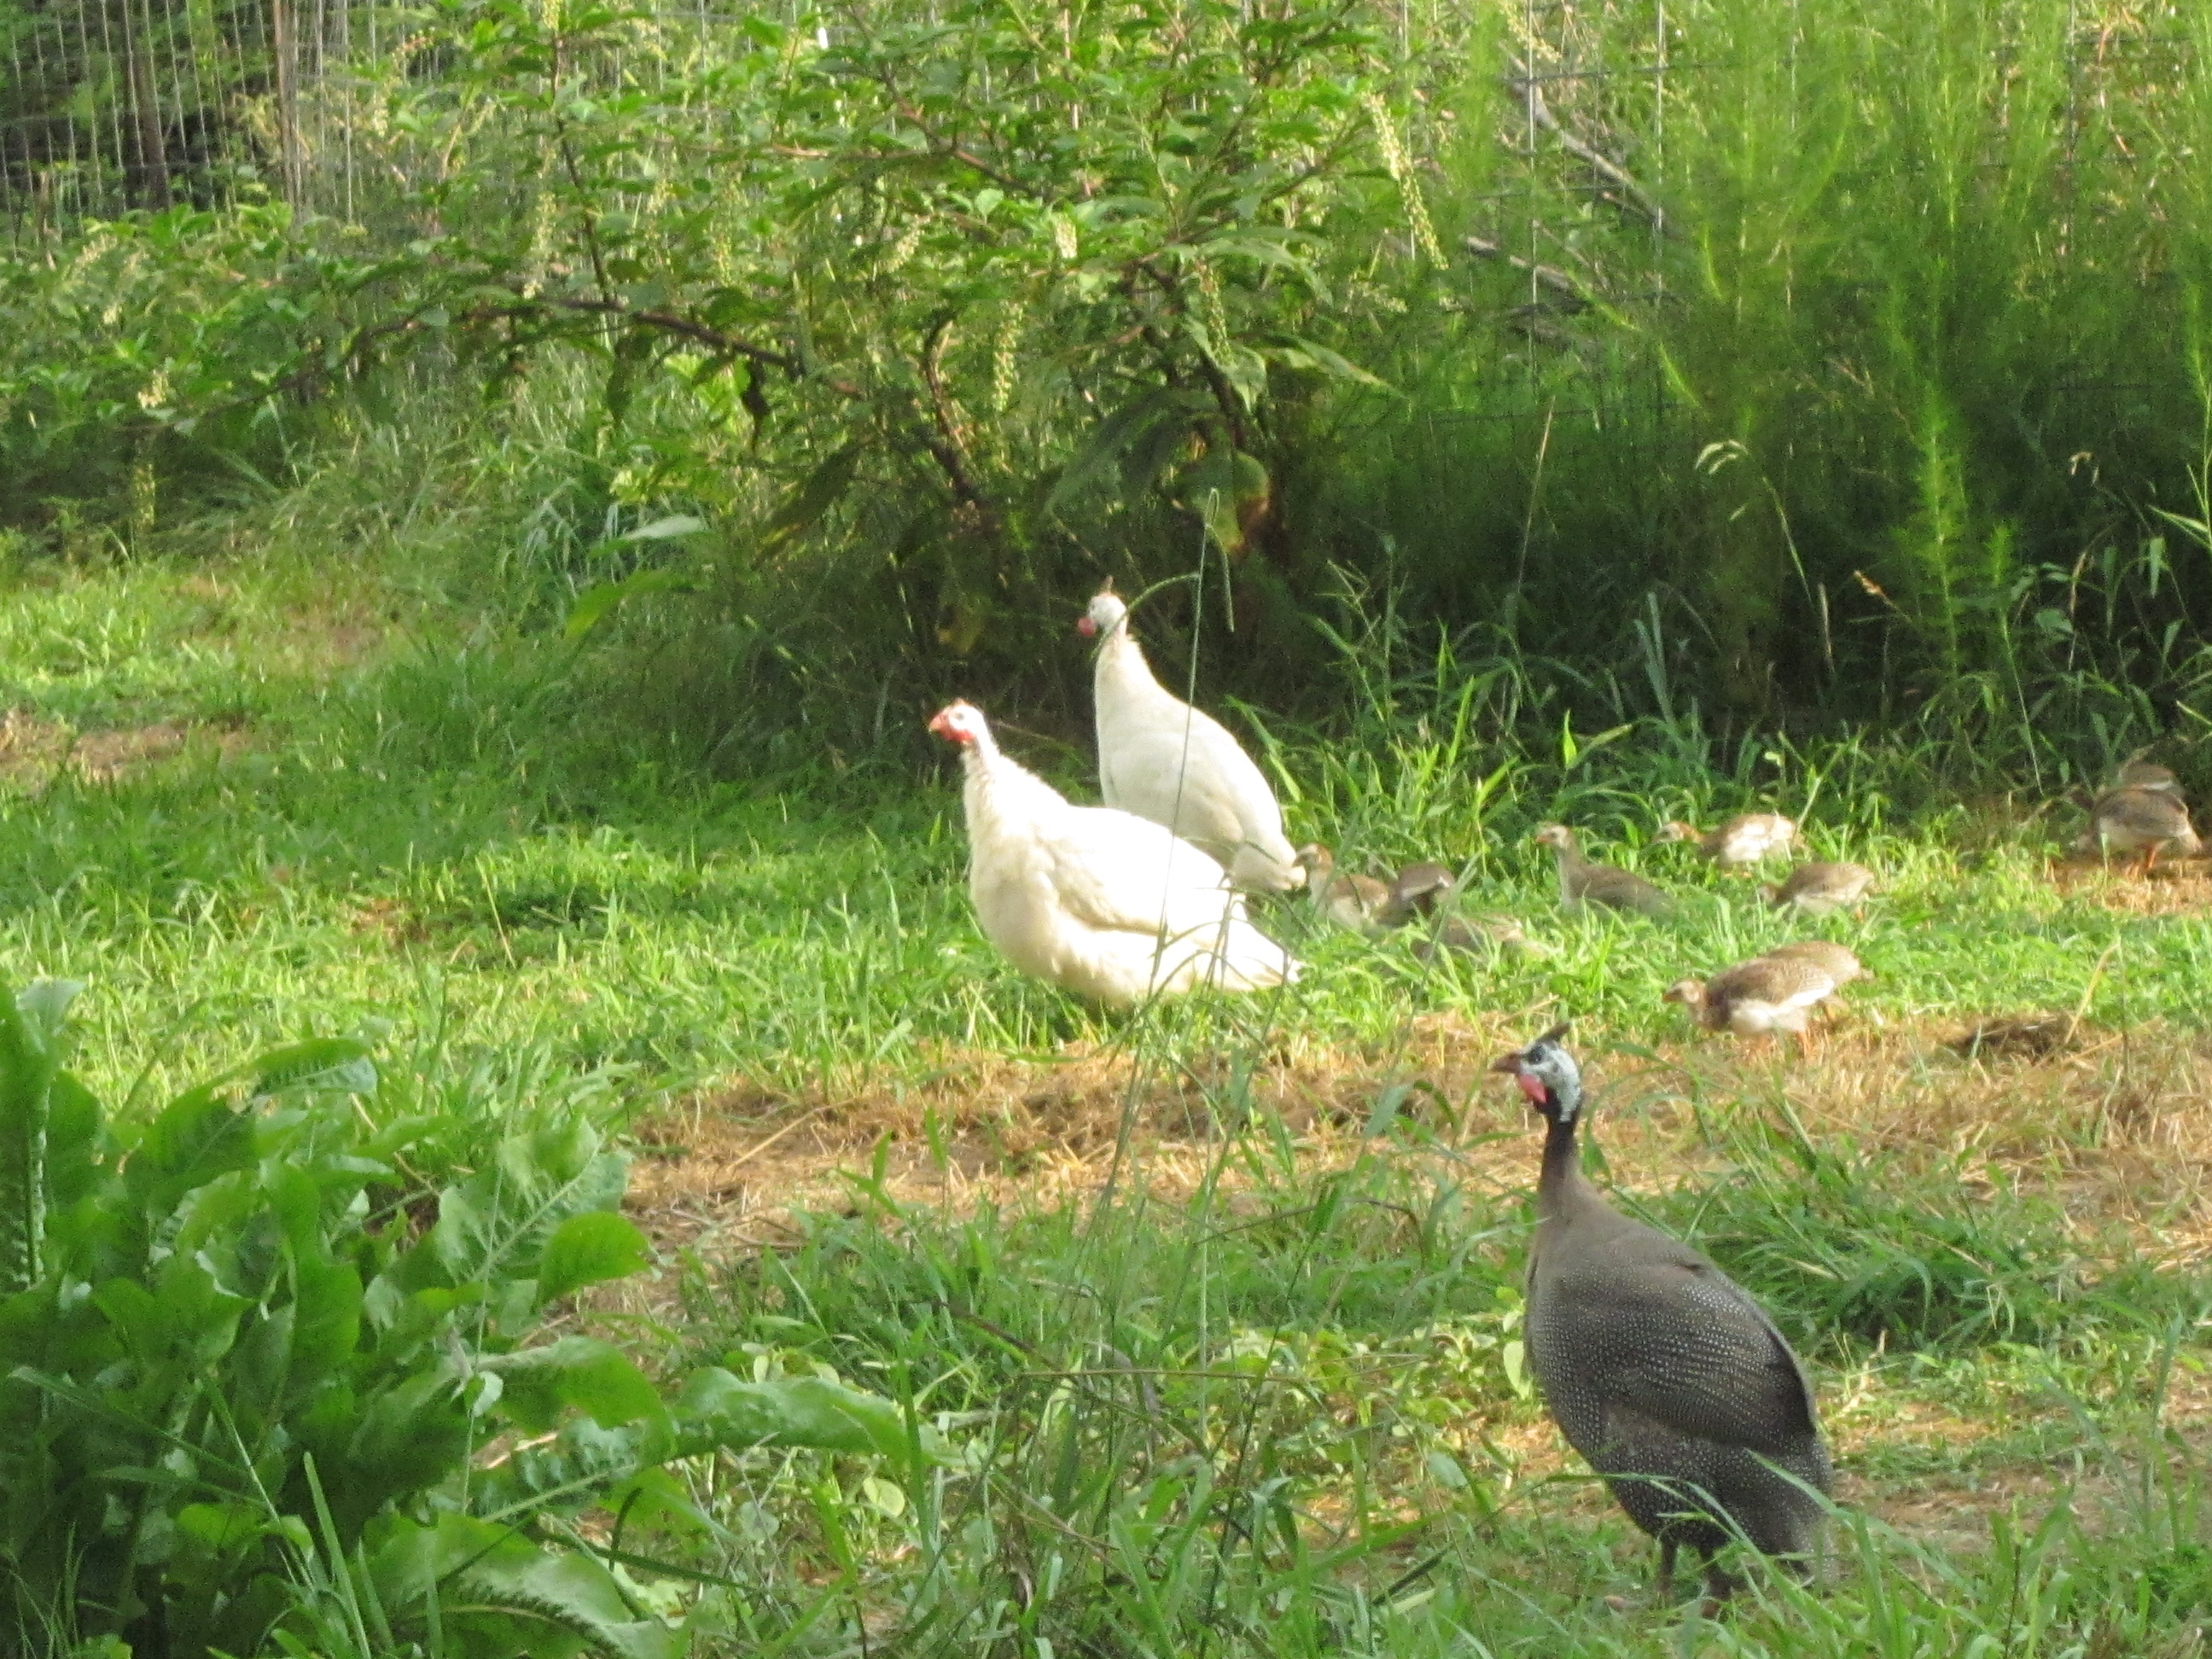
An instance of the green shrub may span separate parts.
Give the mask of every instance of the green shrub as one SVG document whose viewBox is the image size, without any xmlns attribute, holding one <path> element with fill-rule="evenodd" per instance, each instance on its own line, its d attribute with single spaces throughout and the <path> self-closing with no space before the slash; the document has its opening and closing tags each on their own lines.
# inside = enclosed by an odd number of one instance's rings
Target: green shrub
<svg viewBox="0 0 2212 1659">
<path fill-rule="evenodd" d="M 1618 707 L 1739 737 L 1784 722 L 1878 719 L 2008 765 L 2140 744 L 2208 699 L 2207 401 L 2212 395 L 2212 24 L 2147 13 L 2081 29 L 2069 6 L 1915 0 L 1800 6 L 1709 0 L 1660 8 L 1252 8 L 1211 0 L 1078 7 L 1050 31 L 1003 0 L 724 19 L 605 5 L 454 0 L 344 66 L 362 187 L 347 224 L 256 206 L 135 216 L 0 266 L 0 514 L 74 550 L 173 513 L 175 482 L 281 479 L 288 465 L 345 466 L 364 427 L 414 430 L 398 495 L 428 456 L 515 464 L 512 513 L 468 544 L 534 565 L 581 625 L 638 600 L 634 720 L 713 766 L 781 738 L 785 757 L 878 749 L 951 690 L 1065 714 L 1079 704 L 1080 658 L 1055 627 L 1098 576 L 1178 583 L 1139 614 L 1153 646 L 1275 706 L 1334 707 L 1322 622 L 1350 632 L 1334 596 L 1345 570 L 1422 620 L 1420 649 L 1529 667 L 1587 727 Z"/>
<path fill-rule="evenodd" d="M 426 1636 L 446 1655 L 599 1653 L 653 1659 L 683 1650 L 683 1620 L 650 1611 L 614 1566 L 652 1562 L 589 1546 L 568 1519 L 596 1504 L 615 1507 L 632 1538 L 684 1522 L 691 1511 L 664 1465 L 720 1447 L 799 1446 L 867 1455 L 908 1469 L 922 1455 L 919 1431 L 889 1402 L 817 1376 L 744 1382 L 706 1366 L 667 1395 L 618 1349 L 583 1334 L 535 1341 L 550 1309 L 580 1288 L 638 1272 L 647 1262 L 645 1240 L 617 1212 L 627 1167 L 580 1113 L 555 1110 L 496 1140 L 480 1166 L 430 1193 L 404 1176 L 410 1152 L 435 1143 L 436 1119 L 374 1120 L 377 1072 L 362 1043 L 325 1038 L 282 1048 L 175 1098 L 142 1125 L 117 1124 L 58 1063 L 62 1016 L 76 987 L 47 981 L 0 1007 L 0 1477 L 11 1497 L 0 1538 L 15 1627 L 124 1637 L 137 1653 L 189 1659 L 212 1653 L 388 1651 Z"/>
</svg>

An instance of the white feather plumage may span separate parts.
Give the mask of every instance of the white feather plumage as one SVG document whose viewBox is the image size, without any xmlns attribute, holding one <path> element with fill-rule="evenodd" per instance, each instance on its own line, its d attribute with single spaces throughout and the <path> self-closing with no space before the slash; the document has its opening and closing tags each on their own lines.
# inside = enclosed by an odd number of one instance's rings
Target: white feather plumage
<svg viewBox="0 0 2212 1659">
<path fill-rule="evenodd" d="M 1231 733 L 1212 718 L 1170 694 L 1159 684 L 1128 627 L 1126 605 L 1109 592 L 1095 596 L 1084 620 L 1100 638 L 1094 675 L 1097 732 L 1102 792 L 1108 804 L 1165 827 L 1226 865 L 1234 884 L 1250 890 L 1289 891 L 1303 884 L 1306 876 L 1284 833 L 1281 810 L 1262 774 Z"/>
<path fill-rule="evenodd" d="M 1218 862 L 1157 824 L 1110 807 L 1079 807 L 999 750 L 981 712 L 961 702 L 939 713 L 931 727 L 963 745 L 964 808 L 970 844 L 970 890 L 979 923 L 994 945 L 1023 972 L 1115 1005 L 1208 985 L 1228 990 L 1253 990 L 1295 979 L 1299 964 L 1246 920 L 1242 902 Z"/>
</svg>

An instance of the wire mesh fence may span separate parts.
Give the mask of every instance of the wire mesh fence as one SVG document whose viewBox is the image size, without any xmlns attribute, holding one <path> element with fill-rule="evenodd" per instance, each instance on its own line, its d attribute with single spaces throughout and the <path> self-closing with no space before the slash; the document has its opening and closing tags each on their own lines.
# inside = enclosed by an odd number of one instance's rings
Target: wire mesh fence
<svg viewBox="0 0 2212 1659">
<path fill-rule="evenodd" d="M 378 0 L 0 0 L 0 215 L 16 240 L 137 209 L 225 204 L 246 192 L 270 193 L 313 210 L 350 218 L 376 137 L 362 78 L 374 70 L 430 73 L 438 25 L 421 11 Z M 1474 239 L 1469 252 L 1510 262 L 1525 276 L 1530 308 L 1540 309 L 1577 292 L 1562 247 L 1596 209 L 1638 220 L 1650 238 L 1650 298 L 1661 280 L 1668 100 L 1729 94 L 1727 65 L 1700 60 L 1694 9 L 1650 0 L 1508 0 L 1510 116 L 1498 135 L 1516 169 L 1492 195 L 1500 236 Z M 2091 0 L 2045 0 L 2067 8 L 2069 148 L 2114 98 L 2151 103 L 2191 72 L 2192 40 L 2174 0 L 2095 6 Z M 647 47 L 742 27 L 744 12 L 706 0 L 648 4 Z M 1401 0 L 1392 29 L 1408 55 L 1449 33 Z M 1798 20 L 1799 0 L 1789 0 L 1791 40 L 1820 19 Z M 1620 159 L 1632 146 L 1641 177 Z"/>
<path fill-rule="evenodd" d="M 214 205 L 265 180 L 282 187 L 285 150 L 279 104 L 295 104 L 299 55 L 291 1 L 228 0 L 52 0 L 0 11 L 10 86 L 0 109 L 0 202 L 15 236 L 59 234 L 82 222 L 137 208 L 163 209 L 184 201 Z"/>
<path fill-rule="evenodd" d="M 436 24 L 419 11 L 374 0 L 0 0 L 0 210 L 15 235 L 60 234 L 85 221 L 180 204 L 216 206 L 249 192 L 271 194 L 317 211 L 349 217 L 378 138 L 364 82 L 378 73 L 434 74 Z M 1643 0 L 1650 15 L 1651 62 L 1621 67 L 1594 54 L 1576 0 L 1522 0 L 1515 25 L 1523 44 L 1522 161 L 1576 149 L 1550 111 L 1562 88 L 1626 78 L 1639 86 L 1656 138 L 1663 113 L 1668 23 L 1663 0 Z M 645 5 L 641 58 L 617 71 L 652 84 L 656 47 L 664 59 L 720 29 L 741 29 L 745 13 L 710 0 Z M 1528 221 L 1525 249 L 1533 301 L 1546 282 L 1545 226 Z M 1418 51 L 1423 27 L 1402 4 L 1395 22 L 1401 51 Z M 1595 189 L 1618 192 L 1626 176 L 1589 150 L 1601 172 Z"/>
</svg>

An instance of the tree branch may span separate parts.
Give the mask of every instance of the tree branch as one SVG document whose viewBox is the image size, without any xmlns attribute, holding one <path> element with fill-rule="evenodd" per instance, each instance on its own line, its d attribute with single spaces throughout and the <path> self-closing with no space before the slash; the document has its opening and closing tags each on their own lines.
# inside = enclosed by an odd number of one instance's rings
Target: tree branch
<svg viewBox="0 0 2212 1659">
<path fill-rule="evenodd" d="M 556 31 L 551 37 L 552 57 L 549 101 L 557 147 L 571 187 L 575 193 L 586 246 L 602 298 L 611 302 L 615 293 L 608 276 L 599 237 L 597 216 L 581 180 L 566 118 L 562 112 L 560 82 L 562 62 L 563 36 Z"/>
<path fill-rule="evenodd" d="M 1207 351 L 1200 349 L 1194 355 L 1201 378 L 1205 380 L 1227 428 L 1234 448 L 1249 453 L 1251 450 L 1244 417 L 1243 402 L 1219 365 Z M 1164 296 L 1181 314 L 1188 313 L 1178 283 L 1170 275 L 1158 269 L 1147 256 L 1131 262 L 1159 288 Z M 1172 368 L 1172 358 L 1164 340 L 1156 340 L 1156 347 Z"/>
<path fill-rule="evenodd" d="M 1498 243 L 1470 234 L 1463 238 L 1463 246 L 1479 257 L 1500 260 L 1532 276 L 1540 285 L 1565 298 L 1577 312 L 1592 308 L 1599 302 L 1566 271 L 1505 251 Z"/>
<path fill-rule="evenodd" d="M 941 316 L 929 329 L 920 360 L 921 374 L 930 398 L 934 429 L 925 441 L 961 503 L 985 517 L 988 522 L 996 519 L 990 502 L 974 479 L 966 444 L 941 376 L 941 359 L 954 319 L 950 312 Z"/>
<path fill-rule="evenodd" d="M 665 311 L 633 308 L 617 298 L 547 297 L 539 295 L 512 306 L 485 307 L 471 319 L 484 319 L 493 316 L 523 317 L 534 307 L 564 312 L 605 315 L 696 341 L 719 352 L 738 357 L 758 366 L 776 369 L 794 381 L 810 378 L 803 363 L 796 356 L 757 345 L 692 319 Z M 824 375 L 813 377 L 845 397 L 858 398 L 863 395 L 859 388 Z"/>
<path fill-rule="evenodd" d="M 1553 112 L 1533 75 L 1508 83 L 1527 100 L 1527 106 L 1536 125 L 1554 136 L 1564 148 L 1620 190 L 1634 210 L 1645 216 L 1663 234 L 1667 229 L 1665 210 L 1629 172 L 1585 140 L 1569 131 Z"/>
</svg>

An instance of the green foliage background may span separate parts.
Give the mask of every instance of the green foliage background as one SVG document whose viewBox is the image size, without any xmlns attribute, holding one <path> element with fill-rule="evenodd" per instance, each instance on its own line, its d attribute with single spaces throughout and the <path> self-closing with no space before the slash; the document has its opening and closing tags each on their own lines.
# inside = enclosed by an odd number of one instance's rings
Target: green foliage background
<svg viewBox="0 0 2212 1659">
<path fill-rule="evenodd" d="M 1198 1091 L 1214 1151 L 1194 1194 L 966 1218 L 902 1211 L 876 1170 L 785 1252 L 671 1262 L 689 1317 L 623 1350 L 562 1329 L 568 1291 L 643 1266 L 601 1133 L 627 1109 L 742 1077 L 789 1101 L 863 1077 L 932 1075 L 945 1047 L 1010 1054 L 1109 1036 L 1147 1065 L 1270 1052 L 1286 1006 L 1310 1042 L 1395 1052 L 1419 1011 L 1575 1010 L 1620 1045 L 1666 1040 L 1656 988 L 1790 926 L 1708 884 L 1682 936 L 1575 924 L 1542 961 L 1444 965 L 1319 937 L 1297 1003 L 1181 1006 L 1115 1026 L 998 963 L 969 925 L 948 795 L 908 787 L 922 712 L 974 695 L 1042 767 L 1085 708 L 1068 623 L 1100 578 L 1158 590 L 1141 616 L 1155 654 L 1249 704 L 1295 825 L 1362 859 L 1451 854 L 1501 903 L 1547 904 L 1526 830 L 1567 817 L 1632 860 L 1655 813 L 1789 803 L 1826 851 L 1881 864 L 1880 1012 L 1942 1020 L 2017 1003 L 2201 1025 L 2204 933 L 2051 894 L 2035 874 L 2053 817 L 1987 846 L 1945 785 L 2079 777 L 2205 713 L 2212 20 L 2169 0 L 1711 0 L 1567 6 L 908 0 L 725 15 L 556 0 L 389 6 L 298 94 L 350 140 L 289 179 L 273 66 L 253 19 L 214 79 L 164 191 L 58 172 L 54 146 L 125 106 L 131 15 L 0 3 L 0 48 L 56 52 L 0 88 L 0 547 L 7 704 L 76 729 L 175 717 L 202 747 L 113 787 L 54 763 L 0 801 L 10 973 L 99 972 L 71 1078 L 52 981 L 0 1012 L 0 1407 L 21 1471 L 4 1618 L 34 1652 L 851 1652 L 894 1631 L 905 1650 L 1384 1653 L 1678 1650 L 1669 1609 L 1616 1620 L 1601 1596 L 1642 1579 L 1462 1425 L 1534 1419 L 1516 1335 L 1520 1198 L 1467 1182 L 1418 1087 L 1384 1089 L 1352 1169 L 1316 1175 L 1250 1099 L 1244 1058 Z M 2077 1528 L 2063 1504 L 1964 1557 L 1847 1518 L 1845 1588 L 1770 1601 L 1713 1636 L 1731 1652 L 2194 1651 L 2208 1579 L 2197 1472 L 2165 1437 L 2169 1374 L 2202 1363 L 2200 1279 L 2094 1237 L 2033 1192 L 1967 1188 L 1957 1157 L 1782 1136 L 1773 1097 L 1690 1103 L 1724 1167 L 1650 1200 L 1770 1301 L 1812 1357 L 1889 1402 L 2017 1425 L 1957 1457 L 2124 1467 L 2133 1508 Z M 284 656 L 292 628 L 336 659 L 349 630 L 413 639 L 368 666 Z M 2123 1133 L 2104 1112 L 2053 1123 L 2054 1168 Z M 283 553 L 283 603 L 240 596 L 238 549 Z M 1897 1432 L 1855 1452 L 1875 1476 L 1935 1455 Z M 204 6 L 155 56 L 246 15 Z"/>
<path fill-rule="evenodd" d="M 869 750 L 946 691 L 1073 709 L 1057 624 L 1101 576 L 1139 586 L 1215 556 L 1214 605 L 1170 592 L 1152 626 L 1200 642 L 1233 690 L 1279 705 L 1313 701 L 1346 599 L 1386 591 L 1466 659 L 1536 658 L 1584 714 L 1701 712 L 1717 727 L 1917 714 L 2008 729 L 2009 757 L 2087 767 L 2130 732 L 2189 720 L 2203 694 L 2212 367 L 2204 316 L 2212 207 L 2212 23 L 2183 5 L 1972 0 L 1451 7 L 1111 0 L 1037 13 L 1008 0 L 883 1 L 772 16 L 454 0 L 380 12 L 386 49 L 343 64 L 349 215 L 309 214 L 274 199 L 265 59 L 238 58 L 233 174 L 191 204 L 35 228 L 0 270 L 0 512 L 35 546 L 126 544 L 225 489 L 313 472 L 365 425 L 403 432 L 416 469 L 495 450 L 516 467 L 488 556 L 538 565 L 549 621 L 597 586 L 586 619 L 650 597 L 635 720 L 724 762 L 781 728 Z M 52 85 L 22 83 L 15 118 L 57 121 Z M 27 149 L 7 180 L 18 209 L 40 184 Z"/>
</svg>

